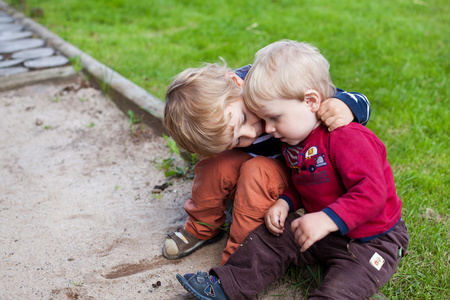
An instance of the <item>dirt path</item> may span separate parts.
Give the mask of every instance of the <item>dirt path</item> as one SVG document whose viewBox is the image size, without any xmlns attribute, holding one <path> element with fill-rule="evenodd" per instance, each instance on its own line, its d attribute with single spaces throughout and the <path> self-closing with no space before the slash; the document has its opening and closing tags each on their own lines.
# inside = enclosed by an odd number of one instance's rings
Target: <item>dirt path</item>
<svg viewBox="0 0 450 300">
<path fill-rule="evenodd" d="M 175 285 L 174 274 L 192 266 L 198 268 L 216 263 L 219 259 L 219 245 L 204 250 L 209 254 L 177 262 L 169 262 L 160 256 L 161 246 L 166 231 L 181 223 L 184 217 L 183 204 L 189 193 L 190 182 L 180 180 L 156 197 L 151 192 L 154 186 L 166 182 L 162 172 L 154 166 L 169 154 L 162 137 L 153 137 L 148 128 L 137 137 L 131 135 L 127 117 L 98 91 L 91 88 L 81 88 L 76 84 L 60 85 L 39 85 L 0 94 L 0 154 L 1 175 L 0 222 L 0 265 L 0 299 L 73 298 L 118 299 L 174 299 L 184 291 Z M 162 284 L 157 289 L 151 285 L 158 281 Z"/>
<path fill-rule="evenodd" d="M 149 128 L 141 129 L 139 136 L 131 135 L 128 118 L 96 89 L 80 86 L 79 81 L 61 84 L 36 85 L 0 94 L 0 299 L 192 299 L 177 282 L 175 274 L 206 270 L 218 264 L 226 239 L 198 251 L 194 254 L 178 261 L 168 261 L 161 256 L 161 248 L 165 233 L 183 223 L 186 216 L 182 206 L 189 195 L 192 182 L 188 180 L 177 180 L 160 195 L 152 195 L 152 188 L 167 181 L 155 164 L 170 156 L 163 137 L 154 136 Z M 280 294 L 275 284 L 267 294 Z M 273 299 L 269 295 L 258 299 Z"/>
</svg>

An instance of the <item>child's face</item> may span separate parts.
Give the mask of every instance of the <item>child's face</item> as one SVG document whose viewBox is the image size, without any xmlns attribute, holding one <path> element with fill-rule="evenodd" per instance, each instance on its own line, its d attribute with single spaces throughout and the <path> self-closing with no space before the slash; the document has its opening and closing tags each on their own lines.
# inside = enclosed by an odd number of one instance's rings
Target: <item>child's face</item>
<svg viewBox="0 0 450 300">
<path fill-rule="evenodd" d="M 308 101 L 301 101 L 297 99 L 273 99 L 275 100 L 262 101 L 263 105 L 259 110 L 254 113 L 265 121 L 265 131 L 268 133 L 272 133 L 275 138 L 280 138 L 282 142 L 285 142 L 291 145 L 296 145 L 302 141 L 321 123 L 316 116 L 316 110 L 310 105 Z"/>
<path fill-rule="evenodd" d="M 233 140 L 231 148 L 240 147 L 245 147 L 249 146 L 262 134 L 264 130 L 262 120 L 253 113 L 249 111 L 244 102 L 243 97 L 241 97 L 235 101 L 228 104 L 225 110 L 225 114 L 230 116 L 228 125 L 233 128 Z"/>
</svg>

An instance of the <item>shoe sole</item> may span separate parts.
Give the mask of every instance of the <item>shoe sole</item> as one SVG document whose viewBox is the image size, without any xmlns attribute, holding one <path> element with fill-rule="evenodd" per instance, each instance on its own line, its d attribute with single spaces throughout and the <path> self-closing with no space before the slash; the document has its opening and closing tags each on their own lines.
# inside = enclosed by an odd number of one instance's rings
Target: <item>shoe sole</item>
<svg viewBox="0 0 450 300">
<path fill-rule="evenodd" d="M 200 300 L 207 300 L 211 299 L 200 294 L 195 290 L 191 287 L 185 278 L 179 274 L 177 274 L 176 277 L 177 279 L 184 288 L 192 295 L 196 298 Z"/>
<path fill-rule="evenodd" d="M 212 238 L 204 242 L 197 246 L 197 244 L 190 249 L 179 253 L 180 254 L 174 255 L 168 255 L 165 250 L 165 246 L 163 245 L 162 249 L 162 253 L 165 258 L 169 260 L 174 260 L 182 258 L 191 254 L 205 246 L 208 245 L 218 242 L 223 236 L 225 232 L 221 231 L 219 234 Z"/>
</svg>

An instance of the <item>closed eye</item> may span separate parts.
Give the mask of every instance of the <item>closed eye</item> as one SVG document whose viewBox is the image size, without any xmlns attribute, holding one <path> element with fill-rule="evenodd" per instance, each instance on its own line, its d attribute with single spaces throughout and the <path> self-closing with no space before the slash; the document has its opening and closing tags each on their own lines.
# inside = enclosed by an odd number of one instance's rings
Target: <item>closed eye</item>
<svg viewBox="0 0 450 300">
<path fill-rule="evenodd" d="M 272 121 L 277 121 L 278 120 L 280 116 L 278 115 L 274 116 L 269 117 L 269 120 Z"/>
<path fill-rule="evenodd" d="M 247 117 L 246 113 L 243 112 L 242 114 L 242 118 L 241 116 L 239 126 L 243 126 L 247 121 Z"/>
</svg>

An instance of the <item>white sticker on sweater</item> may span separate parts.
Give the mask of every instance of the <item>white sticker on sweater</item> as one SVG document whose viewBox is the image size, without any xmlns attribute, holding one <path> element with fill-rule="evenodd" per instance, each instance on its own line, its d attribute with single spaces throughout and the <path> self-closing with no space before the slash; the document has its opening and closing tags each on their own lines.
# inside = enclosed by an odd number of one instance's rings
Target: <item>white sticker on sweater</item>
<svg viewBox="0 0 450 300">
<path fill-rule="evenodd" d="M 370 260 L 371 265 L 372 265 L 379 271 L 385 262 L 384 258 L 380 256 L 376 251 Z"/>
</svg>

